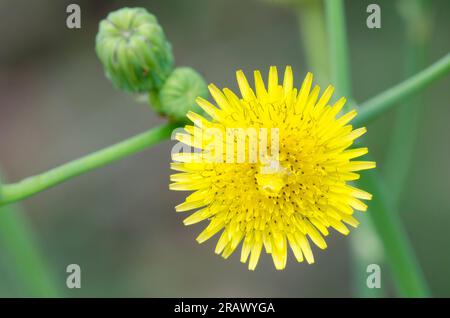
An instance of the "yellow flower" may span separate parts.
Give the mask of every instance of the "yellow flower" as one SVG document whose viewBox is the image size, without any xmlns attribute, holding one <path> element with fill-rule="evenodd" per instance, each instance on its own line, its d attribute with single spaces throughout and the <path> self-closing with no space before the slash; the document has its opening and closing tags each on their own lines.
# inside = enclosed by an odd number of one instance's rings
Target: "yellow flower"
<svg viewBox="0 0 450 318">
<path fill-rule="evenodd" d="M 355 140 L 366 132 L 365 128 L 354 129 L 349 123 L 357 114 L 355 110 L 339 115 L 347 99 L 341 98 L 332 105 L 328 104 L 334 89 L 330 85 L 319 98 L 319 86 L 312 87 L 312 74 L 308 73 L 299 91 L 293 87 L 292 68 L 287 66 L 284 75 L 283 84 L 279 85 L 276 66 L 270 68 L 267 89 L 258 70 L 254 72 L 255 92 L 250 86 L 242 71 L 237 71 L 237 81 L 242 97 L 237 96 L 227 88 L 222 91 L 212 84 L 208 87 L 218 107 L 199 97 L 197 102 L 211 119 L 189 111 L 188 117 L 195 125 L 185 127 L 185 132 L 177 134 L 177 139 L 195 150 L 174 154 L 171 168 L 179 172 L 172 175 L 170 190 L 193 191 L 175 210 L 179 212 L 200 209 L 183 221 L 187 226 L 207 219 L 210 223 L 197 239 L 200 244 L 222 230 L 215 252 L 227 259 L 242 242 L 240 260 L 254 270 L 258 262 L 262 248 L 272 256 L 276 269 L 284 269 L 287 261 L 287 250 L 289 245 L 297 261 L 315 262 L 308 238 L 323 250 L 327 247 L 323 236 L 327 236 L 330 227 L 345 235 L 350 232 L 345 224 L 357 227 L 358 221 L 352 216 L 354 210 L 364 211 L 368 208 L 360 199 L 370 200 L 372 195 L 347 183 L 360 178 L 356 171 L 374 168 L 375 162 L 350 160 L 368 153 L 368 148 L 349 149 Z M 244 138 L 231 132 L 245 132 Z M 240 151 L 246 155 L 236 161 Z"/>
</svg>

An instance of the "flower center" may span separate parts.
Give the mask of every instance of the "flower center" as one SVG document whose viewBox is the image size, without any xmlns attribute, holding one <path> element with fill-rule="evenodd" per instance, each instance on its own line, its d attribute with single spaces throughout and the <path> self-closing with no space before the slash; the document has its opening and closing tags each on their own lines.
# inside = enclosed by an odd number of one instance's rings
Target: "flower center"
<svg viewBox="0 0 450 318">
<path fill-rule="evenodd" d="M 267 196 L 279 196 L 282 189 L 288 182 L 288 173 L 286 169 L 280 166 L 276 168 L 264 166 L 261 166 L 259 172 L 256 176 L 257 185 L 260 192 Z"/>
</svg>

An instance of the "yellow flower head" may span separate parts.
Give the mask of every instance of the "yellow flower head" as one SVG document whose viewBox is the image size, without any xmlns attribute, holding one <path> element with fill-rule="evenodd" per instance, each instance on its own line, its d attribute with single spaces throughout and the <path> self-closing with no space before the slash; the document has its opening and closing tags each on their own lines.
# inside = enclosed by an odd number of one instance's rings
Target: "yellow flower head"
<svg viewBox="0 0 450 318">
<path fill-rule="evenodd" d="M 299 91 L 293 85 L 292 69 L 288 66 L 285 71 L 282 85 L 280 86 L 276 67 L 270 67 L 267 89 L 258 70 L 254 72 L 255 92 L 249 85 L 242 71 L 237 71 L 237 80 L 242 98 L 226 88 L 222 91 L 212 84 L 208 87 L 217 107 L 203 99 L 198 97 L 197 102 L 210 117 L 210 120 L 191 111 L 187 116 L 195 125 L 185 127 L 185 132 L 178 134 L 177 139 L 187 145 L 192 146 L 194 150 L 173 154 L 172 169 L 179 172 L 172 175 L 170 190 L 193 191 L 175 210 L 179 212 L 200 209 L 183 221 L 187 226 L 207 219 L 210 223 L 197 239 L 200 244 L 222 230 L 215 252 L 227 259 L 242 241 L 240 260 L 245 263 L 249 259 L 249 269 L 254 270 L 258 262 L 262 248 L 271 255 L 276 269 L 284 269 L 287 261 L 288 244 L 298 262 L 314 263 L 314 259 L 308 238 L 323 250 L 327 246 L 323 236 L 327 236 L 329 226 L 345 235 L 350 232 L 345 224 L 357 227 L 358 221 L 352 216 L 354 210 L 365 211 L 368 207 L 359 199 L 370 200 L 371 194 L 346 184 L 360 177 L 355 171 L 374 168 L 375 162 L 350 160 L 368 153 L 367 148 L 349 149 L 355 140 L 366 132 L 365 128 L 354 129 L 349 123 L 357 114 L 355 110 L 339 115 L 347 99 L 341 98 L 332 105 L 328 104 L 334 89 L 330 85 L 319 98 L 319 86 L 312 87 L 312 74 L 308 73 Z"/>
</svg>

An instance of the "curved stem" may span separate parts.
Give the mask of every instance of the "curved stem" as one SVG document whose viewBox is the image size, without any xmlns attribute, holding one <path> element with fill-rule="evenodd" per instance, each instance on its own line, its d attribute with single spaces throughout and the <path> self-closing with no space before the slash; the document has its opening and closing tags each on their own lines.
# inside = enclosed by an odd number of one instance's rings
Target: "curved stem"
<svg viewBox="0 0 450 318">
<path fill-rule="evenodd" d="M 396 105 L 407 97 L 419 92 L 435 81 L 447 75 L 450 71 L 450 53 L 449 53 L 427 68 L 416 74 L 408 79 L 361 104 L 360 103 L 361 108 L 359 114 L 352 123 L 356 126 L 366 124 L 373 120 L 389 109 Z"/>
<path fill-rule="evenodd" d="M 159 127 L 153 128 L 148 131 L 116 144 L 109 147 L 50 170 L 42 174 L 30 177 L 16 183 L 10 184 L 4 184 L 0 189 L 0 206 L 6 204 L 26 198 L 81 174 L 106 165 L 110 163 L 139 152 L 155 144 L 160 141 L 169 137 L 172 132 L 179 125 L 175 124 L 167 124 Z"/>
</svg>

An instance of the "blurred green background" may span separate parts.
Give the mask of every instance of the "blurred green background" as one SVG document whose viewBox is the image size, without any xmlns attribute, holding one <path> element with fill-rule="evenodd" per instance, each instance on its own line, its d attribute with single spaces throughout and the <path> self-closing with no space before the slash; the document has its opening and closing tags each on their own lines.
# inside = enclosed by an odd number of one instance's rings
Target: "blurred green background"
<svg viewBox="0 0 450 318">
<path fill-rule="evenodd" d="M 260 68 L 266 73 L 270 65 L 293 65 L 297 85 L 311 68 L 306 61 L 296 14 L 288 8 L 273 4 L 278 1 L 244 0 L 62 1 L 58 0 L 10 1 L 2 0 L 0 6 L 0 165 L 8 179 L 14 181 L 35 174 L 143 131 L 165 121 L 153 114 L 147 105 L 136 102 L 134 97 L 115 90 L 105 76 L 93 49 L 98 23 L 111 11 L 124 6 L 142 6 L 157 16 L 172 44 L 177 64 L 194 67 L 211 83 L 236 89 L 234 74 L 239 67 L 248 72 Z M 214 254 L 215 238 L 199 246 L 194 239 L 205 224 L 186 227 L 182 224 L 183 215 L 175 213 L 174 206 L 182 201 L 184 193 L 169 192 L 168 185 L 171 142 L 164 142 L 142 153 L 75 179 L 23 202 L 24 213 L 34 233 L 36 246 L 40 249 L 62 295 L 70 297 L 198 297 L 352 297 L 352 268 L 348 238 L 334 232 L 328 237 L 329 248 L 324 251 L 315 250 L 316 265 L 297 264 L 290 255 L 286 271 L 276 272 L 269 256 L 263 256 L 255 272 L 249 272 L 236 253 L 226 262 Z M 449 118 L 450 82 L 448 77 L 434 84 L 425 92 L 417 132 L 411 133 L 415 146 L 406 184 L 399 201 L 399 212 L 434 295 L 450 297 L 450 219 Z M 406 32 L 395 1 L 379 0 L 375 1 L 346 1 L 346 8 L 349 45 L 355 99 L 361 102 L 405 78 Z M 427 65 L 449 52 L 450 2 L 446 0 L 428 1 L 434 27 L 427 44 Z M 24 284 L 16 274 L 17 265 L 10 256 L 5 239 L 0 239 L 0 297 L 29 296 Z M 393 125 L 392 111 L 368 127 L 370 148 L 382 175 Z M 74 2 L 81 5 L 82 29 L 66 29 L 66 5 Z M 366 8 L 371 2 L 381 5 L 382 27 L 376 30 L 366 28 Z M 80 264 L 82 272 L 82 289 L 66 289 L 66 265 Z M 394 295 L 386 273 L 381 280 L 390 295 Z"/>
</svg>

